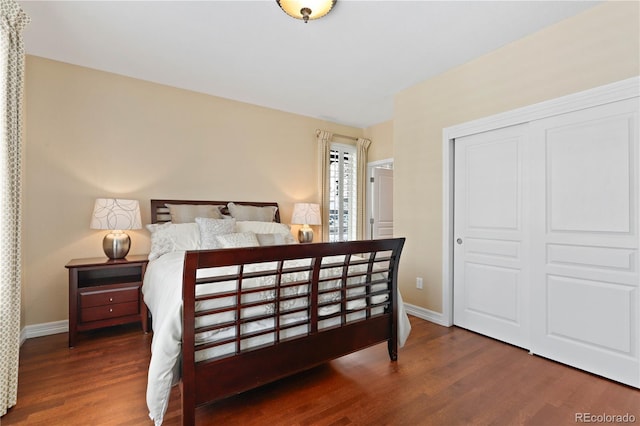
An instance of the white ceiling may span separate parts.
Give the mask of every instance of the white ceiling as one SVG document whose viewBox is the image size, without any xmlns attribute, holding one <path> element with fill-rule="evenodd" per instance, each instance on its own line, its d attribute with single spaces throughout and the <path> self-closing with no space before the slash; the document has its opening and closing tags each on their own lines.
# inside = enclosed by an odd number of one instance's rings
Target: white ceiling
<svg viewBox="0 0 640 426">
<path fill-rule="evenodd" d="M 285 14 L 273 0 L 249 1 L 19 1 L 32 20 L 25 31 L 25 46 L 29 54 L 222 97 L 362 128 L 391 119 L 394 95 L 404 89 L 589 8 L 599 3 L 582 1 L 375 1 L 339 0 L 330 15 L 306 24 Z"/>
</svg>

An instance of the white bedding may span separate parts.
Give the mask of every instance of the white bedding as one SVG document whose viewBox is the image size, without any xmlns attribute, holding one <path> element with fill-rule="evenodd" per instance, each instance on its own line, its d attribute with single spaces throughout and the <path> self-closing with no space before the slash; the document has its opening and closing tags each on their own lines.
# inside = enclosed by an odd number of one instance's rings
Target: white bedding
<svg viewBox="0 0 640 426">
<path fill-rule="evenodd" d="M 180 379 L 180 365 L 182 326 L 182 278 L 184 251 L 174 251 L 166 254 L 150 262 L 147 268 L 142 289 L 145 302 L 149 308 L 153 319 L 152 323 L 154 332 L 151 349 L 152 353 L 148 375 L 147 393 L 146 397 L 150 417 L 157 426 L 161 425 L 168 405 L 171 388 Z M 404 344 L 411 329 L 400 294 L 398 293 L 398 342 L 401 348 Z M 234 350 L 233 343 L 196 352 L 196 360 L 214 357 Z M 230 328 L 196 336 L 197 341 L 208 341 L 235 336 L 235 328 Z M 252 321 L 245 325 L 241 333 L 250 332 L 273 326 L 270 321 Z M 274 339 L 270 333 L 242 342 L 248 347 L 258 345 Z M 293 323 L 306 320 L 306 312 L 281 317 L 281 324 Z M 287 329 L 281 338 L 307 333 L 306 325 Z M 251 309 L 260 310 L 256 312 L 249 310 L 242 312 L 245 318 L 269 309 L 269 303 Z M 268 290 L 245 296 L 265 300 L 273 296 Z M 226 319 L 222 313 L 202 320 L 211 323 L 222 322 Z M 289 300 L 287 308 L 294 308 L 298 305 L 304 306 L 306 298 Z M 322 307 L 321 315 L 330 313 L 340 308 L 338 304 Z M 215 274 L 236 272 L 236 266 L 226 268 L 216 268 Z M 348 302 L 348 309 L 358 308 L 365 301 L 361 299 Z M 288 288 L 289 292 L 306 293 L 306 285 Z M 331 301 L 334 296 L 339 300 L 339 292 L 324 294 L 325 301 Z M 269 285 L 267 277 L 253 282 L 255 286 Z M 212 290 L 205 285 L 198 287 L 198 293 Z M 228 283 L 218 283 L 216 288 L 220 291 Z M 333 325 L 330 319 L 323 327 Z M 219 304 L 224 299 L 218 299 L 215 303 Z M 291 275 L 290 279 L 300 279 Z M 247 301 L 243 296 L 243 302 Z M 202 303 L 214 303 L 210 301 Z"/>
</svg>

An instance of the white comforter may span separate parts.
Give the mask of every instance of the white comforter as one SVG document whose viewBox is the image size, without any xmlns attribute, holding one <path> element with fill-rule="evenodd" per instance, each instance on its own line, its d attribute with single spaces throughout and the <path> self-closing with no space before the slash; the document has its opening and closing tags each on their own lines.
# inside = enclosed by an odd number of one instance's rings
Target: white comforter
<svg viewBox="0 0 640 426">
<path fill-rule="evenodd" d="M 168 405 L 170 392 L 173 385 L 178 382 L 180 375 L 180 365 L 182 326 L 182 278 L 184 255 L 184 251 L 176 251 L 164 255 L 156 260 L 149 262 L 146 272 L 142 289 L 145 302 L 152 313 L 153 336 L 151 349 L 152 353 L 148 374 L 147 393 L 146 397 L 150 418 L 154 421 L 156 426 L 161 425 Z M 410 332 L 411 327 L 399 292 L 398 293 L 398 343 L 402 348 Z"/>
</svg>

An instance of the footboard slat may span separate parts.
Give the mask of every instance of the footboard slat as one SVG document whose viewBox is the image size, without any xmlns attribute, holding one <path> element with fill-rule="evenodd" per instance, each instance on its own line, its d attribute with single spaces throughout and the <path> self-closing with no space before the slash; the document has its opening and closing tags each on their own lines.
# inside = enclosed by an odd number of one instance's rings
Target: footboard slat
<svg viewBox="0 0 640 426">
<path fill-rule="evenodd" d="M 280 343 L 278 351 L 273 351 L 271 346 L 221 360 L 196 365 L 195 374 L 198 379 L 196 387 L 196 405 L 214 401 L 233 395 L 308 369 L 339 357 L 373 345 L 385 340 L 388 335 L 388 315 L 374 319 L 373 324 L 361 323 L 337 328 L 302 339 Z M 346 342 L 336 346 L 335 342 Z"/>
<path fill-rule="evenodd" d="M 385 341 L 392 361 L 397 360 L 397 280 L 399 259 L 405 238 L 392 239 L 196 251 L 188 251 L 185 256 L 183 276 L 182 402 L 183 406 L 183 425 L 195 425 L 195 407 L 242 392 Z M 227 272 L 215 277 L 199 276 L 216 268 Z M 236 268 L 237 273 L 229 273 L 229 267 Z"/>
</svg>

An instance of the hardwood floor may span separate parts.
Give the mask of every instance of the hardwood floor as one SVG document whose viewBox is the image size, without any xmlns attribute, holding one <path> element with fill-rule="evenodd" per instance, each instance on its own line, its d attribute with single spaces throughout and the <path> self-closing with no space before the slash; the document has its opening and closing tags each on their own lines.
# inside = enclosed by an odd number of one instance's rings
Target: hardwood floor
<svg viewBox="0 0 640 426">
<path fill-rule="evenodd" d="M 640 423 L 640 391 L 539 357 L 528 355 L 526 351 L 455 327 L 445 328 L 410 316 L 413 329 L 406 346 L 400 350 L 398 363 L 390 363 L 384 343 L 264 387 L 197 409 L 198 425 L 499 425 L 576 425 L 576 414 L 635 416 L 635 423 Z M 79 334 L 76 348 L 67 349 L 67 333 L 27 340 L 21 350 L 18 403 L 0 421 L 2 425 L 153 425 L 148 418 L 145 400 L 146 375 L 150 352 L 151 335 L 144 335 L 136 324 Z M 180 421 L 179 390 L 174 386 L 164 425 L 178 425 Z"/>
</svg>

